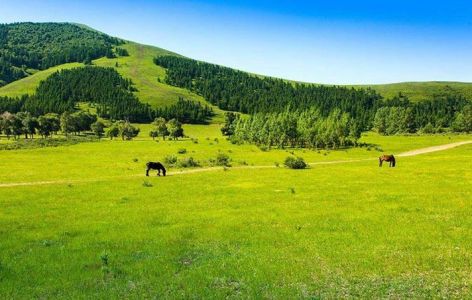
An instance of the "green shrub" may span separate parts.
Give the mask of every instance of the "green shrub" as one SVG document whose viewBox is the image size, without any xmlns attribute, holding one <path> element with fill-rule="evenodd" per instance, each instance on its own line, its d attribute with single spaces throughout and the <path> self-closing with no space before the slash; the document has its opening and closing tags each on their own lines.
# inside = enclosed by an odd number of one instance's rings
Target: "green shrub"
<svg viewBox="0 0 472 300">
<path fill-rule="evenodd" d="M 178 151 L 178 154 L 183 154 L 187 153 L 187 150 L 184 148 L 180 148 L 182 149 L 178 149 L 177 153 Z"/>
<path fill-rule="evenodd" d="M 177 162 L 178 167 L 183 168 L 199 167 L 200 165 L 198 161 L 196 161 L 193 157 L 190 157 L 182 159 Z"/>
<path fill-rule="evenodd" d="M 168 165 L 172 166 L 176 164 L 177 162 L 177 157 L 174 155 L 169 155 L 164 158 L 164 163 L 166 163 Z"/>
<path fill-rule="evenodd" d="M 230 158 L 227 154 L 223 153 L 219 153 L 216 158 L 215 163 L 218 166 L 222 166 L 229 167 L 232 165 L 230 164 L 231 160 Z"/>
<path fill-rule="evenodd" d="M 303 159 L 304 158 L 298 157 L 296 157 L 290 156 L 286 158 L 284 164 L 285 166 L 291 169 L 304 169 L 308 166 L 307 165 Z"/>
</svg>

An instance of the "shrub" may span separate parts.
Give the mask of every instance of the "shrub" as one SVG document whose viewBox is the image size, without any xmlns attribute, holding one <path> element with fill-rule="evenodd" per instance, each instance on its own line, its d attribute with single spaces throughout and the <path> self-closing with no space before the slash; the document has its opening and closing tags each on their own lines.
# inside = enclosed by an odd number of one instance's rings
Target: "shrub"
<svg viewBox="0 0 472 300">
<path fill-rule="evenodd" d="M 303 159 L 304 158 L 298 157 L 296 157 L 290 156 L 286 158 L 284 164 L 285 166 L 291 169 L 304 169 L 308 166 L 307 165 Z"/>
<path fill-rule="evenodd" d="M 218 166 L 222 166 L 229 167 L 231 166 L 230 162 L 231 160 L 229 156 L 227 154 L 223 153 L 219 153 L 216 158 L 215 163 Z"/>
<path fill-rule="evenodd" d="M 199 162 L 194 159 L 193 157 L 188 157 L 190 158 L 185 158 L 181 160 L 179 160 L 177 164 L 179 166 L 177 167 L 185 168 L 198 167 L 200 166 Z"/>
<path fill-rule="evenodd" d="M 428 124 L 424 126 L 424 127 L 420 129 L 420 133 L 425 134 L 431 134 L 435 132 L 435 129 L 431 123 L 428 123 Z"/>
<path fill-rule="evenodd" d="M 177 162 L 177 157 L 174 155 L 169 155 L 164 158 L 164 163 L 165 163 L 171 166 L 175 165 Z"/>
<path fill-rule="evenodd" d="M 260 145 L 259 148 L 261 151 L 265 152 L 269 151 L 269 147 L 265 145 Z"/>
<path fill-rule="evenodd" d="M 148 181 L 143 181 L 143 187 L 153 187 L 152 183 Z"/>
<path fill-rule="evenodd" d="M 184 148 L 180 148 L 182 149 L 178 149 L 177 153 L 178 151 L 178 154 L 183 154 L 187 153 L 187 150 Z"/>
</svg>

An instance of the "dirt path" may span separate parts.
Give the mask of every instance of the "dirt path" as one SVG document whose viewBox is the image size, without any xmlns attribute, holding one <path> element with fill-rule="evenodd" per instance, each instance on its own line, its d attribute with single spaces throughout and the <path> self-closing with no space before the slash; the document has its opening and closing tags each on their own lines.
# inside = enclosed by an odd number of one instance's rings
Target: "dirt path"
<svg viewBox="0 0 472 300">
<path fill-rule="evenodd" d="M 410 151 L 404 152 L 397 155 L 399 157 L 405 157 L 418 155 L 423 154 L 440 151 L 451 149 L 459 146 L 467 144 L 471 144 L 472 142 L 470 139 L 469 141 L 465 141 L 453 143 L 442 145 L 429 147 Z"/>
<path fill-rule="evenodd" d="M 4 183 L 0 183 L 0 188 L 24 186 L 50 185 L 53 184 L 66 184 L 79 183 L 96 182 L 111 179 L 139 177 L 144 176 L 141 174 L 133 174 L 135 175 L 113 176 L 75 180 L 74 179 L 68 180 L 39 181 L 31 182 Z M 399 157 L 406 157 L 419 155 L 434 152 L 448 150 L 463 145 L 472 144 L 472 140 L 468 141 L 465 141 L 430 147 L 404 152 L 397 155 Z M 223 170 L 223 167 L 208 167 L 206 168 L 202 168 L 186 170 L 181 170 L 168 172 L 169 176 L 190 174 Z M 375 160 L 378 158 L 366 158 L 368 159 L 345 160 L 328 161 L 324 162 L 309 163 L 309 166 L 351 163 L 365 161 Z M 274 165 L 262 165 L 258 166 L 242 166 L 232 167 L 231 170 L 244 169 L 259 169 L 278 168 Z"/>
</svg>

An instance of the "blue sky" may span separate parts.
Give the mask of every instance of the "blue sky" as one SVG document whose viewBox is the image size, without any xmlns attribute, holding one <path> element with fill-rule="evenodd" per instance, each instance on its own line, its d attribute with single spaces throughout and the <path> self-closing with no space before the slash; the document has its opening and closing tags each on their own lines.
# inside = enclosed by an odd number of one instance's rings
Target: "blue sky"
<svg viewBox="0 0 472 300">
<path fill-rule="evenodd" d="M 114 1 L 0 0 L 0 22 L 5 23 L 19 21 L 66 21 L 83 23 L 112 35 L 139 42 L 158 46 L 193 58 L 228 66 L 256 73 L 303 81 L 335 84 L 443 80 L 472 82 L 472 5 L 467 1 L 434 1 L 397 0 L 337 1 L 215 1 L 211 0 L 193 1 L 153 1 L 147 0 L 125 1 Z"/>
</svg>

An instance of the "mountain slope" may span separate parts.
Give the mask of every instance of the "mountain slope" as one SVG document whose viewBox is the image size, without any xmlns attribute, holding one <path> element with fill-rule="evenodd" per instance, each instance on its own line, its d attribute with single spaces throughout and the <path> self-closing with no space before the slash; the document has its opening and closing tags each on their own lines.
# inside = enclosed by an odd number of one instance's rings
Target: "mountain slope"
<svg viewBox="0 0 472 300">
<path fill-rule="evenodd" d="M 373 89 L 380 93 L 385 98 L 391 98 L 401 93 L 407 96 L 411 101 L 416 102 L 431 99 L 438 96 L 441 97 L 453 94 L 459 94 L 469 99 L 472 99 L 472 83 L 460 82 L 450 82 L 432 81 L 430 82 L 407 82 L 387 84 L 359 85 L 352 85 L 352 87 L 359 88 L 364 88 L 368 87 Z"/>
<path fill-rule="evenodd" d="M 11 24 L 0 24 L 0 86 L 1 86 L 27 76 L 36 70 L 44 70 L 64 63 L 90 61 L 90 60 L 105 56 L 111 57 L 113 55 L 112 51 L 112 47 L 122 44 L 122 40 L 107 35 L 87 28 L 68 23 L 15 23 Z"/>
</svg>

